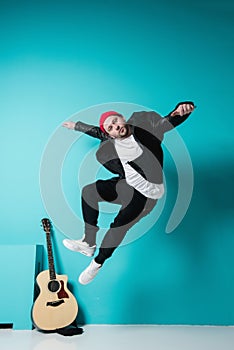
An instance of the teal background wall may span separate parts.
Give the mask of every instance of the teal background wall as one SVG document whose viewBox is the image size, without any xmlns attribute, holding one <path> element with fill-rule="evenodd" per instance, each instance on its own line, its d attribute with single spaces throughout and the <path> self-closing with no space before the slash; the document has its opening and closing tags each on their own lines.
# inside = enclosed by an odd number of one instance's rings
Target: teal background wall
<svg viewBox="0 0 234 350">
<path fill-rule="evenodd" d="M 94 282 L 86 287 L 78 284 L 77 277 L 89 262 L 87 258 L 68 251 L 62 246 L 62 240 L 69 232 L 61 232 L 59 227 L 54 227 L 53 241 L 57 273 L 68 274 L 71 287 L 80 305 L 78 322 L 112 324 L 116 323 L 195 324 L 234 325 L 234 296 L 233 177 L 234 173 L 233 144 L 233 100 L 234 6 L 231 0 L 198 0 L 191 3 L 183 0 L 146 1 L 142 2 L 128 0 L 108 1 L 10 1 L 0 2 L 0 36 L 1 44 L 0 67 L 1 135 L 0 139 L 1 159 L 0 183 L 1 189 L 1 245 L 45 244 L 45 237 L 40 226 L 41 218 L 48 215 L 41 198 L 39 178 L 41 159 L 45 148 L 54 133 L 62 123 L 73 115 L 92 106 L 113 102 L 140 104 L 166 115 L 178 101 L 190 99 L 195 101 L 197 109 L 188 121 L 178 130 L 186 145 L 193 163 L 194 177 L 194 190 L 191 203 L 184 219 L 172 233 L 166 235 L 165 228 L 176 198 L 177 177 L 173 162 L 166 153 L 165 171 L 168 193 L 164 209 L 158 221 L 147 233 L 132 243 L 119 248 Z M 79 159 L 74 153 L 85 152 L 97 145 L 92 139 L 74 143 L 68 157 L 64 185 L 68 200 L 75 213 L 80 211 L 80 190 L 77 185 L 77 170 Z M 88 122 L 96 123 L 98 116 L 90 115 Z M 54 158 L 59 155 L 59 149 L 54 154 Z M 15 263 L 20 264 L 16 255 Z"/>
</svg>

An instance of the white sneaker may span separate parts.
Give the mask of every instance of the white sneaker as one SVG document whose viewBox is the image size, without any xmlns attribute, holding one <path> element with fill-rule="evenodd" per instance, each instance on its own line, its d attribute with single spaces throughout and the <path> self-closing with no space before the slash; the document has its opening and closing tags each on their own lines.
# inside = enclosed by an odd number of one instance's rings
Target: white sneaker
<svg viewBox="0 0 234 350">
<path fill-rule="evenodd" d="M 69 249 L 73 251 L 78 252 L 82 254 L 90 257 L 94 255 L 96 249 L 96 245 L 95 245 L 91 247 L 85 242 L 83 242 L 81 238 L 81 240 L 76 240 L 64 239 L 63 242 L 64 246 Z"/>
<path fill-rule="evenodd" d="M 95 262 L 95 260 L 92 260 L 89 266 L 80 274 L 79 279 L 78 279 L 81 284 L 85 285 L 91 282 L 97 274 L 102 265 Z"/>
</svg>

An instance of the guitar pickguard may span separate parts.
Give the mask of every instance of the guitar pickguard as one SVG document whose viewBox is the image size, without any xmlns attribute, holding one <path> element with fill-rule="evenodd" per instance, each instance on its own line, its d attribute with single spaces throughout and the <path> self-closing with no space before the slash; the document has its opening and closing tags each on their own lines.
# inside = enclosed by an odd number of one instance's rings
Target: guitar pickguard
<svg viewBox="0 0 234 350">
<path fill-rule="evenodd" d="M 59 300 L 60 299 L 65 298 L 69 298 L 69 296 L 66 292 L 64 288 L 64 281 L 60 280 L 61 286 L 61 288 L 57 295 L 58 295 Z"/>
</svg>

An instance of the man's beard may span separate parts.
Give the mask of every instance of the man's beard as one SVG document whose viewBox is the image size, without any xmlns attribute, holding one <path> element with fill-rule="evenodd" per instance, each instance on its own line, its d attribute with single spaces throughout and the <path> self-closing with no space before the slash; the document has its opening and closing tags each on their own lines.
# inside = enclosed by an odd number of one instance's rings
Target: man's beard
<svg viewBox="0 0 234 350">
<path fill-rule="evenodd" d="M 125 124 L 121 129 L 120 133 L 119 134 L 119 138 L 125 138 L 131 135 L 131 129 L 129 124 Z M 123 128 L 123 132 L 122 130 Z"/>
</svg>

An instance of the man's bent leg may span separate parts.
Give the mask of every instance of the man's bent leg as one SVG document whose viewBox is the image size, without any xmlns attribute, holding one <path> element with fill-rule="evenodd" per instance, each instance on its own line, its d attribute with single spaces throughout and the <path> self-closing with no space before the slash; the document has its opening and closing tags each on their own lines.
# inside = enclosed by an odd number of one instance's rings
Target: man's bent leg
<svg viewBox="0 0 234 350">
<path fill-rule="evenodd" d="M 99 212 L 99 208 L 98 203 L 103 201 L 112 202 L 117 198 L 116 187 L 117 182 L 118 184 L 118 178 L 106 180 L 99 180 L 96 182 L 91 184 L 84 187 L 82 193 L 82 209 L 83 217 L 85 225 L 84 229 L 85 233 L 83 240 L 92 246 L 92 245 L 96 244 L 96 235 L 99 228 L 97 225 L 98 221 Z"/>
<path fill-rule="evenodd" d="M 98 210 L 98 197 L 96 187 L 96 183 L 92 183 L 84 187 L 82 191 L 82 208 L 84 219 L 84 233 L 83 238 L 78 240 L 64 239 L 63 242 L 64 246 L 69 249 L 80 253 L 87 256 L 93 256 L 95 252 L 96 248 L 96 235 L 98 230 L 97 223 L 99 211 Z"/>
<path fill-rule="evenodd" d="M 129 229 L 142 219 L 142 218 L 150 213 L 156 204 L 157 200 L 148 199 L 142 195 L 137 191 L 134 190 L 134 193 L 132 199 L 126 207 L 122 207 L 114 221 L 110 226 L 110 228 L 107 232 L 103 240 L 98 254 L 95 259 L 96 263 L 103 264 L 106 259 L 110 258 L 115 250 L 121 243 Z"/>
<path fill-rule="evenodd" d="M 96 187 L 96 183 L 92 183 L 84 187 L 82 191 L 82 196 L 81 200 L 82 210 L 84 222 L 84 234 L 83 241 L 87 242 L 90 246 L 91 246 L 95 245 L 96 241 L 96 235 L 99 228 L 98 228 L 97 224 L 99 212 L 98 203 L 98 197 Z"/>
</svg>

